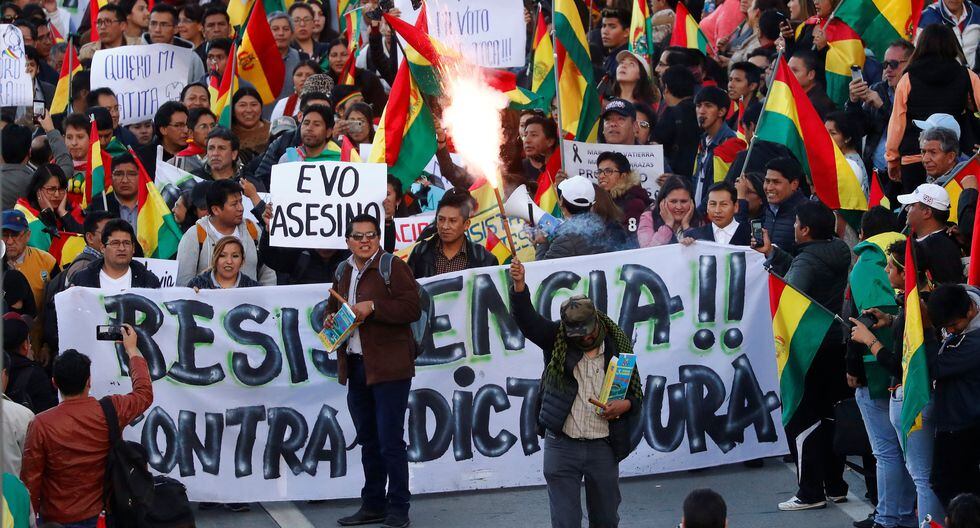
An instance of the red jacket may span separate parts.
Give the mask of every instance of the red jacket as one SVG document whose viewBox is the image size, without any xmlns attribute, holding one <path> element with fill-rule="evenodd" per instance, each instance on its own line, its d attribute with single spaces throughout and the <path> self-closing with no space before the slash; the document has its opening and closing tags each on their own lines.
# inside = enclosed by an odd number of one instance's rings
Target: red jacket
<svg viewBox="0 0 980 528">
<path fill-rule="evenodd" d="M 56 407 L 37 415 L 28 430 L 24 451 L 21 478 L 29 490 L 34 510 L 47 522 L 70 523 L 96 517 L 102 510 L 102 495 L 106 460 L 109 449 L 108 429 L 104 414 L 98 400 L 92 397 L 65 400 Z M 148 409 L 153 400 L 152 385 L 146 361 L 142 356 L 129 359 L 133 391 L 127 395 L 111 395 L 122 428 Z"/>
</svg>

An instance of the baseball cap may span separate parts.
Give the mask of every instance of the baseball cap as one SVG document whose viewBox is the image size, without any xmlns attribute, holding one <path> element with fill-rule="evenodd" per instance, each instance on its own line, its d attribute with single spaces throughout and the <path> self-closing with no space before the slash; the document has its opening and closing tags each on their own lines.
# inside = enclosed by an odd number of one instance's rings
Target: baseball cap
<svg viewBox="0 0 980 528">
<path fill-rule="evenodd" d="M 652 77 L 650 65 L 645 59 L 635 53 L 628 50 L 621 50 L 616 56 L 617 65 L 622 62 L 623 59 L 627 57 L 631 57 L 638 62 L 647 75 L 648 79 Z"/>
<path fill-rule="evenodd" d="M 904 205 L 920 203 L 941 211 L 948 211 L 950 207 L 950 200 L 948 192 L 941 186 L 934 184 L 926 183 L 918 186 L 912 193 L 897 196 L 899 202 Z"/>
<path fill-rule="evenodd" d="M 273 121 L 270 127 L 270 136 L 275 137 L 285 132 L 294 132 L 297 128 L 297 124 L 295 119 L 289 116 L 280 116 Z"/>
<path fill-rule="evenodd" d="M 3 316 L 3 340 L 4 350 L 8 351 L 16 349 L 28 339 L 30 331 L 29 325 L 23 320 L 21 316 L 14 312 L 9 312 Z"/>
<path fill-rule="evenodd" d="M 2 229 L 20 233 L 29 228 L 28 222 L 24 213 L 18 210 L 5 210 L 2 214 Z"/>
<path fill-rule="evenodd" d="M 629 118 L 636 119 L 636 108 L 632 103 L 623 99 L 614 98 L 605 107 L 601 115 L 602 119 L 606 118 L 608 114 L 613 113 Z"/>
<path fill-rule="evenodd" d="M 565 326 L 565 333 L 567 337 L 580 337 L 589 335 L 595 330 L 596 324 L 596 310 L 592 301 L 587 297 L 583 295 L 576 295 L 563 302 L 560 308 L 560 317 Z"/>
<path fill-rule="evenodd" d="M 706 103 L 711 103 L 721 109 L 728 109 L 730 106 L 730 98 L 727 92 L 716 86 L 705 86 L 700 89 L 695 97 L 695 104 Z"/>
<path fill-rule="evenodd" d="M 913 122 L 920 130 L 924 131 L 935 128 L 945 128 L 954 132 L 957 138 L 960 138 L 961 130 L 959 123 L 952 115 L 944 113 L 936 113 L 931 115 L 925 120 L 913 120 Z"/>
<path fill-rule="evenodd" d="M 589 207 L 595 202 L 595 189 L 592 183 L 586 178 L 582 176 L 575 176 L 564 180 L 558 184 L 558 190 L 562 199 L 576 206 L 583 207 Z"/>
</svg>

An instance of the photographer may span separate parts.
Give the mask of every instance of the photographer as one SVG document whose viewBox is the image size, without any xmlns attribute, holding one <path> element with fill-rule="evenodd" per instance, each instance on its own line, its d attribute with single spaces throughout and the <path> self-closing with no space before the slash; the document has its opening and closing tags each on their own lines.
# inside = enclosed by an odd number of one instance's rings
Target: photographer
<svg viewBox="0 0 980 528">
<path fill-rule="evenodd" d="M 900 420 L 904 398 L 901 344 L 905 325 L 904 310 L 904 291 L 897 296 L 899 315 L 889 315 L 877 308 L 867 309 L 864 313 L 872 315 L 875 321 L 871 329 L 857 318 L 852 318 L 851 340 L 867 347 L 876 360 L 892 377 L 888 386 L 893 388 L 889 404 L 889 417 L 896 434 L 896 440 L 900 440 L 903 434 Z M 935 426 L 932 400 L 922 410 L 922 428 L 910 433 L 905 440 L 904 452 L 905 468 L 914 485 L 919 520 L 928 514 L 935 518 L 942 518 L 943 510 L 930 484 Z M 905 258 L 906 242 L 898 241 L 888 247 L 886 270 L 891 286 L 897 289 L 905 289 Z M 879 482 L 879 487 L 893 484 L 898 487 L 898 497 L 908 497 L 904 500 L 912 500 L 907 479 L 899 473 L 895 477 Z M 871 331 L 890 328 L 896 348 L 886 347 Z M 927 356 L 939 348 L 935 331 L 927 331 L 923 332 Z M 921 297 L 926 300 L 930 288 L 924 270 L 918 269 L 917 283 Z M 910 506 L 898 502 L 897 511 L 910 511 Z"/>
</svg>

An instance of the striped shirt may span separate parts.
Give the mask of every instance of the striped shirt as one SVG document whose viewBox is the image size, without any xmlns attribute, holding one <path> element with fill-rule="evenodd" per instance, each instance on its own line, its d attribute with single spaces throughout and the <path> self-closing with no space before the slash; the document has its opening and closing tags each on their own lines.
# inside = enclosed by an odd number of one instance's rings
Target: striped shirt
<svg viewBox="0 0 980 528">
<path fill-rule="evenodd" d="M 608 422 L 597 414 L 596 407 L 588 402 L 589 398 L 599 398 L 605 376 L 604 343 L 599 346 L 597 354 L 591 359 L 586 353 L 576 365 L 573 371 L 573 375 L 578 385 L 578 392 L 563 427 L 563 433 L 572 439 L 594 439 L 605 438 L 609 436 Z"/>
</svg>

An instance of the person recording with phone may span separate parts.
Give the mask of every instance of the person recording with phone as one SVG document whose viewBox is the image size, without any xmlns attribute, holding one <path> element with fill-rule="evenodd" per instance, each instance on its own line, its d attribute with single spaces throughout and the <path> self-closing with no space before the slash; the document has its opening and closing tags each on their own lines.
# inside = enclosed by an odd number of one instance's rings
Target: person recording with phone
<svg viewBox="0 0 980 528">
<path fill-rule="evenodd" d="M 90 396 L 91 385 L 91 358 L 75 349 L 67 349 L 54 361 L 53 381 L 61 396 L 61 403 L 36 417 L 27 432 L 20 477 L 30 492 L 33 507 L 43 522 L 54 522 L 72 526 L 94 528 L 103 509 L 104 476 L 110 445 L 106 416 L 99 401 Z M 116 412 L 120 431 L 150 407 L 153 401 L 153 390 L 147 363 L 138 346 L 137 332 L 132 326 L 125 324 L 114 328 L 119 334 L 117 344 L 123 346 L 133 390 L 127 394 L 106 396 Z"/>
<path fill-rule="evenodd" d="M 802 167 L 794 158 L 782 157 L 770 160 L 766 165 L 766 171 L 762 187 L 765 194 L 762 209 L 762 226 L 767 232 L 772 244 L 788 251 L 792 250 L 795 244 L 794 223 L 797 209 L 808 200 L 800 189 L 803 174 Z M 744 175 L 735 181 L 739 202 L 736 220 L 741 223 L 749 224 L 750 204 L 755 188 Z M 756 237 L 756 242 L 761 244 L 761 239 Z"/>
<path fill-rule="evenodd" d="M 362 102 L 356 102 L 348 105 L 343 114 L 344 118 L 336 121 L 333 132 L 338 141 L 340 141 L 341 136 L 346 136 L 351 142 L 356 147 L 362 144 L 372 143 L 374 138 L 374 129 L 373 125 L 374 117 L 374 112 L 369 104 Z"/>
</svg>

